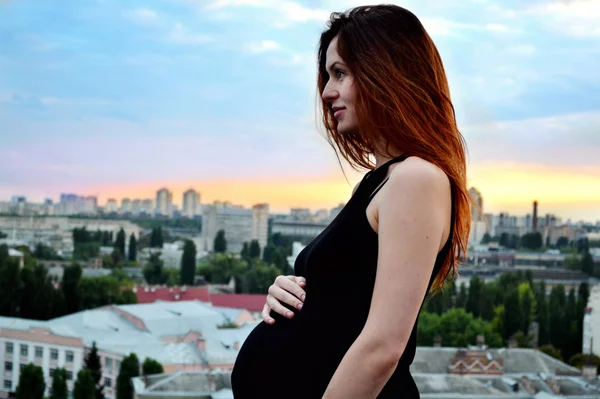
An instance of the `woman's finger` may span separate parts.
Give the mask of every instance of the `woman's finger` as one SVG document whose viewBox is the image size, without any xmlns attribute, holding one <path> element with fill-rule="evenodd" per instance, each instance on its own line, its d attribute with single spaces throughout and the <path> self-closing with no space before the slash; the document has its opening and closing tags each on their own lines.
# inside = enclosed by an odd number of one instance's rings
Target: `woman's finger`
<svg viewBox="0 0 600 399">
<path fill-rule="evenodd" d="M 276 298 L 271 295 L 267 295 L 267 304 L 271 309 L 273 311 L 285 317 L 290 319 L 294 317 L 294 313 L 282 305 Z"/>
<path fill-rule="evenodd" d="M 293 295 L 284 288 L 276 285 L 269 286 L 269 291 L 268 293 L 280 302 L 291 306 L 301 311 L 304 302 L 294 295 Z"/>
<path fill-rule="evenodd" d="M 275 321 L 270 315 L 270 313 L 271 309 L 267 303 L 265 303 L 265 304 L 262 311 L 262 317 L 264 322 L 271 325 L 275 323 Z"/>
</svg>

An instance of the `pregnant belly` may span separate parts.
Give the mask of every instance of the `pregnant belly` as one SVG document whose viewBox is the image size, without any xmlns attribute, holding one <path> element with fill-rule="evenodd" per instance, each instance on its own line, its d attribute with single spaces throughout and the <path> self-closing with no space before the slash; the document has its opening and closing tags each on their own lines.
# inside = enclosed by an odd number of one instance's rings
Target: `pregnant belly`
<svg viewBox="0 0 600 399">
<path fill-rule="evenodd" d="M 301 336 L 302 325 L 296 320 L 278 320 L 275 325 L 269 325 L 263 322 L 257 325 L 255 329 L 251 332 L 240 349 L 231 376 L 232 388 L 235 399 L 256 398 L 308 398 L 308 385 L 302 373 L 308 373 L 311 365 L 306 361 L 308 356 L 306 343 Z"/>
</svg>

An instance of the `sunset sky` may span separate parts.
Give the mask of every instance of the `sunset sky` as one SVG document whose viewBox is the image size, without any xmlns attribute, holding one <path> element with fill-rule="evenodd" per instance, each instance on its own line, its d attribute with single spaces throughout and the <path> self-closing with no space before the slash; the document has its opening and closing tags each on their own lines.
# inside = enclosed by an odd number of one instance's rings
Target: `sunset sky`
<svg viewBox="0 0 600 399">
<path fill-rule="evenodd" d="M 57 199 L 61 192 L 98 196 L 102 206 L 108 197 L 154 197 L 157 188 L 170 187 L 178 204 L 183 191 L 191 187 L 201 192 L 203 204 L 219 199 L 246 205 L 266 201 L 274 211 L 287 211 L 290 207 L 331 208 L 347 200 L 353 185 L 363 176 L 347 167 L 347 182 L 330 147 L 319 133 L 315 119 L 315 57 L 318 38 L 330 13 L 365 3 L 346 0 L 154 0 L 0 0 L 0 200 L 10 200 L 12 195 L 25 195 L 30 200 Z M 539 200 L 541 213 L 554 213 L 566 219 L 600 221 L 600 0 L 409 0 L 392 2 L 413 10 L 433 37 L 445 63 L 459 123 L 469 149 L 469 183 L 483 192 L 485 212 L 509 212 L 520 216 L 530 211 L 532 200 Z"/>
</svg>

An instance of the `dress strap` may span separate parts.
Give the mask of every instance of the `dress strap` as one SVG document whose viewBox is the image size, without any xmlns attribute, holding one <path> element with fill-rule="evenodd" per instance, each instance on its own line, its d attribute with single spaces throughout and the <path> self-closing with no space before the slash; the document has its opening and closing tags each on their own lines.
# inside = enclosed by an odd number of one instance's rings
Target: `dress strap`
<svg viewBox="0 0 600 399">
<path fill-rule="evenodd" d="M 368 177 L 374 174 L 381 173 L 381 171 L 387 171 L 390 165 L 395 164 L 393 163 L 401 162 L 408 158 L 411 155 L 404 154 L 404 155 L 392 159 L 388 161 L 382 165 L 373 169 L 367 173 L 367 177 Z"/>
</svg>

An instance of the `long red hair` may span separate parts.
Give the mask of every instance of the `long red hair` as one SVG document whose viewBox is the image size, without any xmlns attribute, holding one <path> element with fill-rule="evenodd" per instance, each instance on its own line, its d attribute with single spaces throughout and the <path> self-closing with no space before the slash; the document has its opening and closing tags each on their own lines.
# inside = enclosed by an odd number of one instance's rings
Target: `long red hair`
<svg viewBox="0 0 600 399">
<path fill-rule="evenodd" d="M 321 95 L 329 78 L 326 68 L 326 52 L 333 39 L 337 37 L 338 52 L 352 73 L 356 97 L 355 105 L 359 127 L 355 133 L 341 134 L 336 131 L 337 123 L 326 102 L 322 103 L 323 121 L 329 143 L 353 168 L 375 168 L 371 157 L 380 142 L 386 143 L 386 156 L 395 157 L 401 154 L 389 154 L 390 148 L 400 150 L 403 154 L 419 157 L 436 165 L 445 172 L 451 182 L 453 222 L 451 234 L 452 245 L 433 284 L 434 289 L 442 288 L 447 278 L 455 275 L 461 256 L 466 253 L 470 224 L 470 198 L 466 184 L 466 160 L 464 139 L 458 129 L 443 63 L 434 43 L 416 16 L 404 8 L 393 5 L 356 7 L 345 13 L 333 13 L 328 23 L 328 29 L 322 33 L 318 56 L 318 88 Z"/>
</svg>

